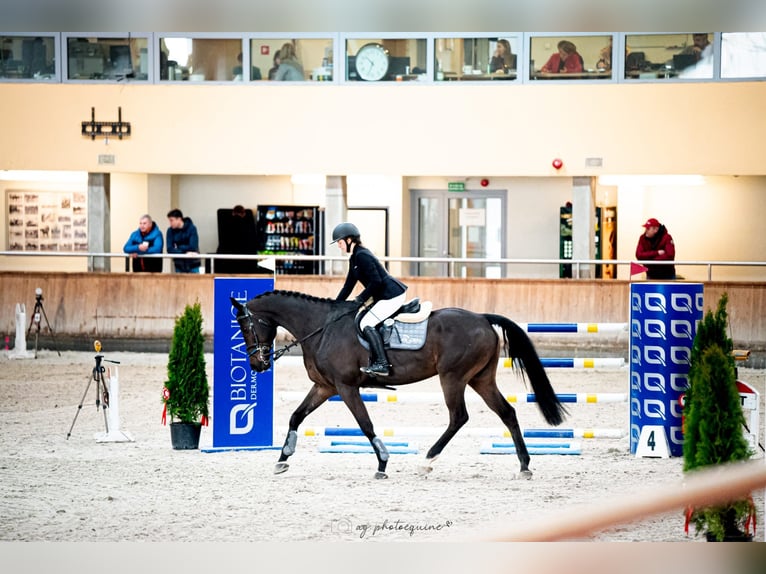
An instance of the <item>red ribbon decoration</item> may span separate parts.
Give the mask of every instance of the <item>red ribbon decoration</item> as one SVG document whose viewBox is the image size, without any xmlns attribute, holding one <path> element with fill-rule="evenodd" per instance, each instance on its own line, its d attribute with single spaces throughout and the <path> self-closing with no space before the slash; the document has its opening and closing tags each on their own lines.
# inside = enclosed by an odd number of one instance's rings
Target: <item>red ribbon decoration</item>
<svg viewBox="0 0 766 574">
<path fill-rule="evenodd" d="M 167 411 L 167 401 L 170 395 L 169 391 L 165 386 L 162 391 L 163 401 L 163 409 L 161 421 L 163 425 L 166 425 Z"/>
</svg>

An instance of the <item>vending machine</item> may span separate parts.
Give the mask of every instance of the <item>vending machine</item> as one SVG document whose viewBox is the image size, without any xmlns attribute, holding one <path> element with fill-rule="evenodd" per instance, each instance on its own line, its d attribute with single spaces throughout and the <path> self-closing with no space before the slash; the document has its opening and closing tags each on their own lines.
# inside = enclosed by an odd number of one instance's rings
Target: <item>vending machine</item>
<svg viewBox="0 0 766 574">
<path fill-rule="evenodd" d="M 261 205 L 257 207 L 256 230 L 256 249 L 258 255 L 324 255 L 324 210 L 316 206 L 274 205 Z M 298 259 L 278 259 L 276 267 L 276 274 L 321 274 L 323 270 L 323 262 L 314 260 L 306 261 Z"/>
</svg>

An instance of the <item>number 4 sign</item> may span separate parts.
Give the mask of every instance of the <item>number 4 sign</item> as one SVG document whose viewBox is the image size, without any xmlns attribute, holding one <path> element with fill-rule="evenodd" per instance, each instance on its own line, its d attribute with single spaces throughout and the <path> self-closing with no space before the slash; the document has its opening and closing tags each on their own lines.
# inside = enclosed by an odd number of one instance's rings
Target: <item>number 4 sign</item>
<svg viewBox="0 0 766 574">
<path fill-rule="evenodd" d="M 670 458 L 668 443 L 664 427 L 660 425 L 647 425 L 642 427 L 636 451 L 636 458 Z"/>
</svg>

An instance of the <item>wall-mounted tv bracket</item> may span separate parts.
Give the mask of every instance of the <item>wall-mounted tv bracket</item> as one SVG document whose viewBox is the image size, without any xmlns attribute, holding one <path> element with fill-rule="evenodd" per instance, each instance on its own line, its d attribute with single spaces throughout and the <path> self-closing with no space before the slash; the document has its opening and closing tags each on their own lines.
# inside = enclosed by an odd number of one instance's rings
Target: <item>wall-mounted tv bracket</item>
<svg viewBox="0 0 766 574">
<path fill-rule="evenodd" d="M 131 127 L 130 122 L 123 122 L 121 116 L 121 107 L 118 107 L 118 121 L 114 122 L 100 121 L 95 121 L 95 108 L 91 107 L 91 121 L 82 121 L 82 135 L 90 137 L 93 141 L 97 137 L 102 137 L 107 138 L 117 136 L 120 140 L 124 137 L 130 136 L 131 132 Z"/>
</svg>

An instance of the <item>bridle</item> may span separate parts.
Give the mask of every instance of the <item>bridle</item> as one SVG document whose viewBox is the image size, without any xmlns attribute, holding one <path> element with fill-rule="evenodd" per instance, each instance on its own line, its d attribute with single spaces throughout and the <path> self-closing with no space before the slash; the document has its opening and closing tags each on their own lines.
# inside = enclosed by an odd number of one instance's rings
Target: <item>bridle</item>
<svg viewBox="0 0 766 574">
<path fill-rule="evenodd" d="M 356 312 L 356 308 L 350 311 L 339 315 L 300 339 L 296 340 L 285 346 L 272 352 L 270 351 L 271 345 L 261 344 L 255 329 L 255 321 L 265 326 L 269 327 L 273 325 L 265 320 L 257 317 L 251 312 L 247 304 L 242 305 L 243 313 L 237 317 L 238 322 L 247 318 L 247 329 L 253 337 L 254 343 L 246 346 L 247 357 L 249 358 L 257 353 L 262 364 L 267 367 L 270 361 L 276 361 L 288 351 L 292 348 L 297 346 L 324 330 L 327 325 L 338 320 L 344 316 Z M 240 322 L 243 334 L 245 330 L 245 326 Z"/>
</svg>

